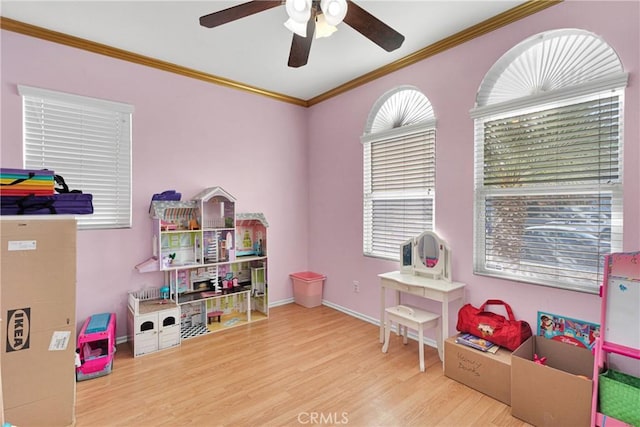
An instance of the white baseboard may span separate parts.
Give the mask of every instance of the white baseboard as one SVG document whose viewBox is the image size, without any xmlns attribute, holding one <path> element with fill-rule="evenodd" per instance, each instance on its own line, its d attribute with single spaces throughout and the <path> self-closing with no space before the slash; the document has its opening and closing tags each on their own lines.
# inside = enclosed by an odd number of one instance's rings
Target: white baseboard
<svg viewBox="0 0 640 427">
<path fill-rule="evenodd" d="M 322 304 L 351 316 L 372 324 L 379 327 L 380 325 L 380 321 L 374 318 L 352 310 L 326 300 L 322 300 Z M 285 305 L 294 302 L 294 297 L 272 302 L 269 304 L 269 308 Z M 437 347 L 435 340 L 428 338 L 424 339 L 425 344 L 436 349 Z M 127 336 L 116 337 L 116 345 L 128 342 Z M 416 333 L 410 330 L 408 337 L 417 341 L 418 338 Z M 395 324 L 392 328 L 393 332 L 397 332 Z"/>
<path fill-rule="evenodd" d="M 341 306 L 323 299 L 322 304 L 339 311 L 367 322 L 379 327 L 380 325 L 380 321 L 374 318 Z M 430 338 L 424 337 L 424 343 L 430 347 L 437 348 L 436 340 Z M 418 340 L 417 332 L 411 331 L 408 333 L 408 337 L 416 341 Z M 392 327 L 392 331 L 397 334 L 397 325 L 394 324 Z"/>
<path fill-rule="evenodd" d="M 289 298 L 272 302 L 269 303 L 269 308 L 275 307 L 288 304 L 294 302 L 294 298 L 293 297 Z"/>
</svg>

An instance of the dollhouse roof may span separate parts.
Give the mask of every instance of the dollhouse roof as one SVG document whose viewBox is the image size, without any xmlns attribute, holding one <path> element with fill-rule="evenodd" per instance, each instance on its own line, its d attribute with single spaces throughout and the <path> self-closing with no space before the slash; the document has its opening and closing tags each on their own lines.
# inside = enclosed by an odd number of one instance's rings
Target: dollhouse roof
<svg viewBox="0 0 640 427">
<path fill-rule="evenodd" d="M 239 225 L 243 225 L 243 222 L 252 222 L 257 221 L 261 223 L 265 227 L 269 226 L 265 217 L 263 213 L 236 213 L 236 221 Z"/>
<path fill-rule="evenodd" d="M 233 196 L 217 185 L 216 187 L 210 187 L 203 190 L 194 196 L 192 200 L 202 201 L 206 202 L 215 197 L 223 197 L 230 201 L 234 202 L 237 200 Z"/>
<path fill-rule="evenodd" d="M 198 205 L 196 201 L 152 201 L 150 208 L 150 217 L 153 219 L 159 219 L 163 220 L 166 219 L 168 213 L 172 212 L 175 217 L 175 211 L 178 210 L 197 209 Z"/>
</svg>

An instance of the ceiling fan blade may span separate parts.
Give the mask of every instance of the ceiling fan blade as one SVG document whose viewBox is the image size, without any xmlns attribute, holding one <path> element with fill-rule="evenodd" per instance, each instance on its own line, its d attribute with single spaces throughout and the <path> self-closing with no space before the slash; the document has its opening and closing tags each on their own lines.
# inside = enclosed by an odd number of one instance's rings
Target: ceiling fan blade
<svg viewBox="0 0 640 427">
<path fill-rule="evenodd" d="M 205 27 L 210 28 L 216 27 L 248 16 L 279 6 L 283 4 L 282 0 L 270 1 L 256 0 L 244 3 L 216 12 L 203 16 L 199 18 L 200 24 Z"/>
<path fill-rule="evenodd" d="M 375 43 L 387 51 L 390 52 L 400 47 L 404 41 L 404 36 L 393 29 L 350 0 L 347 0 L 348 6 L 346 15 L 343 22 L 350 26 Z"/>
<path fill-rule="evenodd" d="M 289 58 L 287 66 L 297 68 L 307 64 L 311 46 L 315 30 L 315 20 L 316 12 L 313 8 L 311 16 L 307 23 L 307 36 L 303 37 L 294 33 Z"/>
</svg>

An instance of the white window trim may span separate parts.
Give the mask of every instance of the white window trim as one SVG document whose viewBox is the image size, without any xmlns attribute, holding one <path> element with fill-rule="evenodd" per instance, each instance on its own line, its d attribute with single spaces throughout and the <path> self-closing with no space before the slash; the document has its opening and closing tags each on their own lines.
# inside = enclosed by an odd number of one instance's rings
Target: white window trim
<svg viewBox="0 0 640 427">
<path fill-rule="evenodd" d="M 131 114 L 134 112 L 134 107 L 129 104 L 113 101 L 72 94 L 22 85 L 18 85 L 18 93 L 22 96 L 38 97 L 48 99 L 54 99 L 63 102 L 82 105 L 97 108 L 118 111 Z"/>
</svg>

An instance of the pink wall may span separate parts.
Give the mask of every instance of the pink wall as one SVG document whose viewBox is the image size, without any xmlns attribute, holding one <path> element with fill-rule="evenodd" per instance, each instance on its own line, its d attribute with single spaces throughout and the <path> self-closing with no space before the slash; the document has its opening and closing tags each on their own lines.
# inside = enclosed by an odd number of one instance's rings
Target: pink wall
<svg viewBox="0 0 640 427">
<path fill-rule="evenodd" d="M 133 227 L 129 229 L 78 232 L 77 319 L 79 324 L 90 314 L 108 311 L 117 312 L 119 337 L 126 335 L 126 310 L 127 292 L 149 286 L 160 286 L 162 273 L 138 273 L 133 266 L 151 256 L 151 222 L 148 216 L 148 208 L 152 193 L 175 188 L 187 199 L 206 187 L 221 186 L 237 199 L 237 212 L 264 212 L 270 226 L 268 230 L 270 295 L 272 302 L 293 297 L 288 273 L 307 269 L 308 216 L 307 173 L 307 109 L 300 107 L 121 61 L 2 30 L 1 51 L 2 100 L 0 162 L 3 167 L 22 167 L 22 148 L 21 102 L 16 85 L 21 84 L 129 103 L 135 107 L 133 118 Z"/>
<path fill-rule="evenodd" d="M 486 71 L 509 49 L 531 35 L 551 29 L 571 27 L 586 29 L 602 36 L 617 52 L 630 76 L 625 101 L 626 114 L 624 144 L 625 168 L 624 248 L 628 250 L 640 249 L 640 175 L 638 169 L 640 150 L 638 119 L 639 115 L 638 56 L 640 2 L 578 2 L 568 1 L 440 54 L 313 107 L 310 112 L 310 229 L 309 264 L 311 269 L 327 275 L 324 298 L 333 303 L 374 318 L 379 319 L 379 291 L 377 274 L 397 269 L 397 263 L 362 256 L 362 149 L 359 138 L 363 133 L 368 114 L 378 98 L 393 87 L 406 84 L 418 87 L 431 100 L 437 119 L 436 229 L 447 240 L 453 251 L 453 279 L 468 284 L 467 300 L 477 306 L 489 298 L 500 298 L 510 303 L 518 317 L 528 321 L 535 327 L 537 310 L 543 310 L 599 323 L 599 298 L 593 295 L 473 275 L 472 267 L 473 225 L 473 124 L 468 112 L 474 106 L 475 96 Z M 360 292 L 354 294 L 352 280 L 360 281 Z M 456 313 L 452 313 L 450 321 L 455 325 Z M 415 301 L 429 308 L 433 304 Z"/>
<path fill-rule="evenodd" d="M 109 231 L 83 231 L 79 232 L 77 314 L 79 323 L 91 313 L 114 310 L 119 316 L 118 336 L 125 335 L 126 291 L 158 285 L 162 278 L 157 274 L 139 274 L 132 268 L 151 254 L 151 236 L 147 208 L 152 193 L 175 188 L 188 197 L 207 186 L 221 186 L 236 197 L 239 212 L 263 211 L 269 222 L 269 282 L 272 302 L 292 297 L 288 273 L 308 269 L 326 274 L 325 300 L 377 320 L 379 295 L 377 274 L 396 269 L 398 264 L 362 256 L 362 150 L 359 140 L 371 107 L 384 92 L 398 85 L 411 84 L 421 89 L 432 102 L 438 119 L 436 227 L 453 249 L 454 279 L 468 283 L 467 299 L 475 305 L 495 296 L 510 302 L 518 316 L 534 324 L 536 311 L 541 309 L 591 321 L 599 321 L 599 299 L 592 295 L 477 276 L 472 274 L 473 188 L 473 126 L 468 114 L 484 74 L 504 52 L 530 35 L 553 28 L 578 27 L 600 34 L 618 53 L 630 77 L 626 98 L 625 147 L 625 250 L 640 248 L 640 175 L 637 167 L 640 157 L 638 117 L 639 110 L 638 81 L 638 2 L 567 2 L 307 109 L 7 32 L 2 30 L 0 164 L 4 167 L 22 167 L 21 103 L 15 87 L 18 83 L 129 103 L 135 105 L 133 141 L 133 229 Z M 352 280 L 360 280 L 360 294 L 352 292 Z"/>
</svg>

